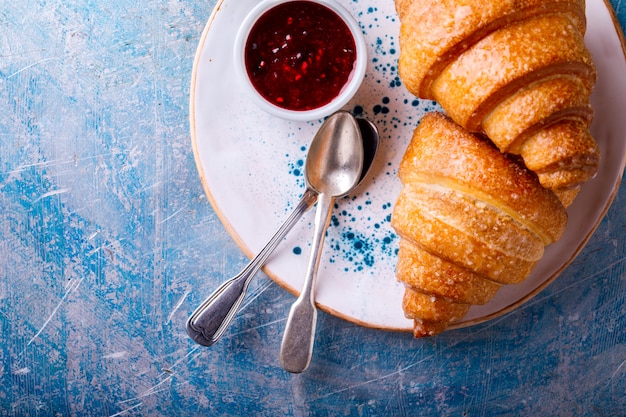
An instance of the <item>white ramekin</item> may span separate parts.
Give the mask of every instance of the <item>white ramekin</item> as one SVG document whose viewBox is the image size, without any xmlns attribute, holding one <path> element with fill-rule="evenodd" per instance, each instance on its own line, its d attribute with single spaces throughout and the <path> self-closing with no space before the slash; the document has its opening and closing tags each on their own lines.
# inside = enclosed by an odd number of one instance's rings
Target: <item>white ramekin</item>
<svg viewBox="0 0 626 417">
<path fill-rule="evenodd" d="M 354 39 L 356 47 L 356 61 L 349 80 L 339 94 L 330 102 L 320 107 L 314 109 L 301 111 L 282 108 L 266 100 L 255 88 L 247 74 L 245 63 L 245 48 L 247 39 L 252 28 L 258 19 L 267 11 L 281 4 L 296 0 L 263 0 L 251 10 L 245 18 L 238 31 L 235 42 L 234 55 L 235 70 L 242 85 L 256 105 L 268 113 L 284 119 L 298 121 L 309 121 L 321 119 L 333 113 L 341 108 L 355 95 L 363 80 L 367 64 L 367 50 L 363 34 L 360 27 L 349 11 L 333 0 L 307 0 L 327 7 L 336 13 L 347 25 Z"/>
</svg>

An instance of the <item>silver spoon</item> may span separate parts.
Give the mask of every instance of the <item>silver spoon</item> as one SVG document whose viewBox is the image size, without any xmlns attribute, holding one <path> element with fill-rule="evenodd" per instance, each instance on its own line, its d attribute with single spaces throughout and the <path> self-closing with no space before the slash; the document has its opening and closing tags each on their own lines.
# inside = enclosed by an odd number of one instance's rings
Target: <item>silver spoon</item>
<svg viewBox="0 0 626 417">
<path fill-rule="evenodd" d="M 350 113 L 335 113 L 324 124 L 313 140 L 305 166 L 305 178 L 308 186 L 319 193 L 314 226 L 314 234 L 312 249 L 302 292 L 290 310 L 280 350 L 280 361 L 283 368 L 289 372 L 298 373 L 304 371 L 309 365 L 313 350 L 317 313 L 314 298 L 315 284 L 326 231 L 330 221 L 335 198 L 347 194 L 358 185 L 362 169 L 364 156 L 363 143 L 357 121 Z"/>
<path fill-rule="evenodd" d="M 214 344 L 220 339 L 231 323 L 242 304 L 250 282 L 275 249 L 306 211 L 314 205 L 318 197 L 318 193 L 308 186 L 294 210 L 274 235 L 255 257 L 248 263 L 240 273 L 226 281 L 211 294 L 192 314 L 187 321 L 186 330 L 189 336 L 196 342 L 205 346 L 210 346 Z M 358 118 L 357 121 L 361 132 L 365 156 L 364 163 L 359 182 L 365 178 L 372 164 L 378 148 L 379 140 L 378 130 L 374 124 L 366 119 Z"/>
</svg>

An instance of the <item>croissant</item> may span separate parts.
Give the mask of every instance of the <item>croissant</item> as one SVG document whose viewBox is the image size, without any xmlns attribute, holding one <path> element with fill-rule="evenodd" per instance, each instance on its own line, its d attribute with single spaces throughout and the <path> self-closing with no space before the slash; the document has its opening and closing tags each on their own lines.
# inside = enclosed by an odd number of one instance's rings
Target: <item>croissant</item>
<svg viewBox="0 0 626 417">
<path fill-rule="evenodd" d="M 419 337 L 434 335 L 446 329 L 449 324 L 462 318 L 471 306 L 485 303 L 492 299 L 502 285 L 523 282 L 543 255 L 545 246 L 557 241 L 563 233 L 567 220 L 566 210 L 556 194 L 539 183 L 538 177 L 515 156 L 502 153 L 486 138 L 469 132 L 441 113 L 433 112 L 425 115 L 416 129 L 399 166 L 398 174 L 403 186 L 393 210 L 391 224 L 400 238 L 396 275 L 406 288 L 403 303 L 404 315 L 414 320 L 414 336 Z"/>
<path fill-rule="evenodd" d="M 599 148 L 588 129 L 594 114 L 588 100 L 596 80 L 595 67 L 583 39 L 586 28 L 584 0 L 396 0 L 396 9 L 400 19 L 400 53 L 398 68 L 400 76 L 409 91 L 420 98 L 436 100 L 452 119 L 468 130 L 486 134 L 501 151 L 520 155 L 527 166 L 537 174 L 542 185 L 555 191 L 565 205 L 570 205 L 583 183 L 594 176 L 597 170 L 600 156 Z"/>
</svg>

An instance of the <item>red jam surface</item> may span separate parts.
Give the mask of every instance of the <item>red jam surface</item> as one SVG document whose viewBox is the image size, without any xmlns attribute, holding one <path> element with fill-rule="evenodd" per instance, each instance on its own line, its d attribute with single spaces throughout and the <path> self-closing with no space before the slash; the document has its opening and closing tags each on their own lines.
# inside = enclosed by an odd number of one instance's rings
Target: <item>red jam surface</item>
<svg viewBox="0 0 626 417">
<path fill-rule="evenodd" d="M 278 5 L 267 11 L 260 17 L 252 28 L 245 45 L 245 64 L 247 73 L 255 88 L 265 99 L 281 108 L 300 111 L 318 108 L 328 103 L 337 97 L 350 78 L 356 59 L 356 47 L 355 42 L 347 25 L 334 11 L 325 6 L 307 1 L 293 1 Z"/>
</svg>

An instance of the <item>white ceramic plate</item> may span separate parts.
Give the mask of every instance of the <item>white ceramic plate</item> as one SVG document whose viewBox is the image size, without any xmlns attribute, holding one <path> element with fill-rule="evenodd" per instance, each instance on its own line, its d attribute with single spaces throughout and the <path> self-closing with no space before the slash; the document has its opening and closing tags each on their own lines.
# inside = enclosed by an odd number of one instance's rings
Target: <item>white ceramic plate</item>
<svg viewBox="0 0 626 417">
<path fill-rule="evenodd" d="M 233 67 L 233 43 L 239 24 L 257 0 L 220 0 L 204 29 L 194 63 L 190 105 L 192 144 L 201 179 L 210 201 L 228 231 L 249 257 L 258 252 L 295 206 L 304 188 L 302 169 L 309 143 L 322 122 L 290 122 L 275 118 L 258 109 L 245 95 L 235 79 Z M 345 108 L 374 121 L 379 127 L 382 143 L 370 177 L 351 197 L 339 200 L 327 237 L 319 273 L 316 300 L 321 308 L 344 319 L 370 327 L 394 330 L 412 330 L 412 322 L 404 317 L 401 305 L 403 289 L 394 276 L 398 238 L 390 226 L 390 216 L 400 189 L 396 168 L 417 123 L 424 113 L 437 107 L 433 102 L 416 100 L 401 85 L 396 69 L 399 24 L 392 1 L 360 0 L 343 2 L 361 24 L 368 44 L 369 61 L 364 82 L 356 96 Z M 626 64 L 622 42 L 612 11 L 602 0 L 591 0 L 587 2 L 588 28 L 586 40 L 597 65 L 598 81 L 592 100 L 596 114 L 592 131 L 600 146 L 603 158 L 598 175 L 586 185 L 569 211 L 569 222 L 564 236 L 558 243 L 548 247 L 544 257 L 530 277 L 523 284 L 504 287 L 489 304 L 472 309 L 456 328 L 478 323 L 512 310 L 542 290 L 570 263 L 585 244 L 606 212 L 619 185 L 625 162 L 626 122 L 623 111 L 626 106 Z M 312 210 L 294 228 L 266 265 L 265 273 L 294 294 L 301 289 L 310 250 L 313 216 Z"/>
</svg>

